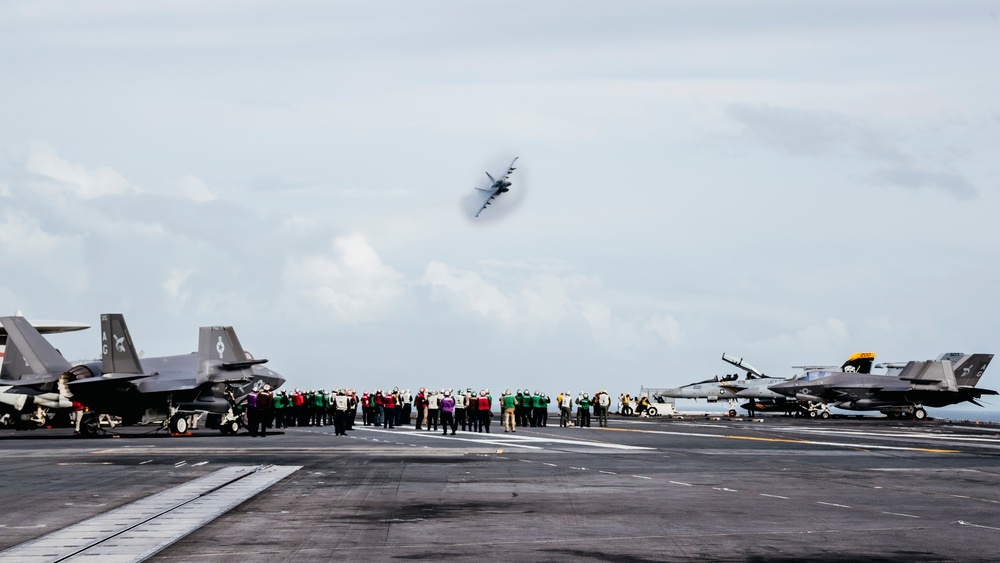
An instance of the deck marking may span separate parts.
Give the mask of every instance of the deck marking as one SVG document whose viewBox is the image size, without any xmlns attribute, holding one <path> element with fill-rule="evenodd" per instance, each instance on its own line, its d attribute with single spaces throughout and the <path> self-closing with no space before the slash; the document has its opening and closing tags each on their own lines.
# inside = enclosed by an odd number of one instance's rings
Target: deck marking
<svg viewBox="0 0 1000 563">
<path fill-rule="evenodd" d="M 72 558 L 100 561 L 132 562 L 146 559 L 276 483 L 301 467 L 295 466 L 230 466 L 166 490 L 10 548 L 0 553 L 0 560 L 8 560 L 28 563 L 62 561 Z"/>
<path fill-rule="evenodd" d="M 852 509 L 853 507 L 845 505 L 839 504 L 820 501 L 817 501 L 818 504 L 843 508 Z"/>
<path fill-rule="evenodd" d="M 899 513 L 883 511 L 881 513 L 883 514 L 899 516 L 919 519 L 921 517 L 919 516 L 902 513 Z"/>
</svg>

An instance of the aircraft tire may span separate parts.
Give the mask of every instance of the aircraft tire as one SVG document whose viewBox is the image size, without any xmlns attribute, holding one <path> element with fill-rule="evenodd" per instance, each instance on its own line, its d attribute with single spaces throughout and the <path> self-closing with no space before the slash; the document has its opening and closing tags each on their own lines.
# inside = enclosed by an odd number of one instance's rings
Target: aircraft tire
<svg viewBox="0 0 1000 563">
<path fill-rule="evenodd" d="M 922 420 L 926 419 L 927 415 L 926 411 L 921 407 L 919 407 L 914 410 L 913 417 L 917 420 Z"/>
<path fill-rule="evenodd" d="M 830 417 L 830 413 L 825 411 L 821 413 L 820 416 L 823 419 L 827 419 Z"/>
<path fill-rule="evenodd" d="M 225 425 L 228 429 L 228 433 L 234 435 L 238 433 L 240 426 L 239 421 L 235 420 L 229 422 Z"/>
<path fill-rule="evenodd" d="M 728 413 L 730 417 L 734 417 L 737 415 L 737 411 L 734 409 L 730 409 Z"/>
<path fill-rule="evenodd" d="M 657 412 L 656 407 L 649 407 L 647 410 L 647 415 L 650 416 L 656 416 Z"/>
<path fill-rule="evenodd" d="M 99 432 L 100 424 L 98 415 L 90 413 L 85 415 L 81 422 L 80 429 L 80 433 L 82 436 L 91 437 L 95 436 Z"/>
<path fill-rule="evenodd" d="M 811 418 L 816 418 L 818 413 L 815 411 L 809 411 L 807 415 Z"/>
<path fill-rule="evenodd" d="M 187 432 L 188 428 L 188 422 L 185 416 L 179 415 L 175 415 L 170 422 L 170 432 L 177 434 L 183 434 Z"/>
</svg>

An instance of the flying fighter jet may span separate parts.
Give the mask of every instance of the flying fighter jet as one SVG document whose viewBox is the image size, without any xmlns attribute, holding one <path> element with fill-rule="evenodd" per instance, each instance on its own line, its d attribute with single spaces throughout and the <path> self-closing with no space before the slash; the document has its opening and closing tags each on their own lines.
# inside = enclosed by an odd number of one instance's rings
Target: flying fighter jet
<svg viewBox="0 0 1000 563">
<path fill-rule="evenodd" d="M 59 381 L 59 389 L 64 395 L 89 407 L 91 411 L 80 420 L 80 433 L 92 434 L 99 428 L 99 414 L 120 416 L 124 424 L 163 422 L 174 433 L 184 433 L 188 427 L 187 416 L 199 412 L 218 414 L 228 413 L 232 406 L 225 393 L 246 383 L 264 382 L 277 389 L 286 380 L 274 371 L 259 367 L 267 359 L 253 359 L 242 347 L 231 326 L 200 327 L 198 353 L 182 355 L 139 359 L 122 314 L 102 314 L 101 319 L 101 361 L 71 367 Z"/>
<path fill-rule="evenodd" d="M 741 379 L 735 374 L 722 377 L 716 377 L 677 388 L 661 390 L 657 394 L 663 397 L 705 399 L 709 402 L 716 402 L 721 399 L 730 401 L 730 416 L 735 416 L 738 398 L 750 400 L 740 406 L 745 409 L 752 415 L 757 411 L 771 411 L 788 413 L 795 413 L 799 411 L 798 403 L 777 392 L 770 390 L 769 386 L 786 381 L 791 378 L 769 377 L 741 359 L 737 359 L 723 353 L 722 360 L 746 372 L 746 377 Z M 841 370 L 850 370 L 860 373 L 869 373 L 875 357 L 875 353 L 855 353 L 841 366 Z"/>
<path fill-rule="evenodd" d="M 505 174 L 496 179 L 486 171 L 486 174 L 492 184 L 487 188 L 476 188 L 477 190 L 489 193 L 489 195 L 485 202 L 476 214 L 476 217 L 491 204 L 494 199 L 498 196 L 509 191 L 511 184 L 509 177 L 516 169 L 514 165 L 518 159 L 516 156 L 511 162 Z"/>
<path fill-rule="evenodd" d="M 906 414 L 922 420 L 927 416 L 925 407 L 941 407 L 968 401 L 978 405 L 977 399 L 984 395 L 998 395 L 997 391 L 975 387 L 992 359 L 993 354 L 945 354 L 935 360 L 909 362 L 897 375 L 877 375 L 821 370 L 809 370 L 792 380 L 772 385 L 771 390 L 803 403 L 830 405 L 847 410 L 877 410 L 890 417 Z M 810 416 L 814 416 L 814 410 L 810 409 Z"/>
</svg>

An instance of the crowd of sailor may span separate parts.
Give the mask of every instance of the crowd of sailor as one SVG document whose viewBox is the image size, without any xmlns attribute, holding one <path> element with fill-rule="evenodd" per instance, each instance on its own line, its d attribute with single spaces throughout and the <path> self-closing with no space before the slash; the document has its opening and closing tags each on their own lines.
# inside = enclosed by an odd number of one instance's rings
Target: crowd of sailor
<svg viewBox="0 0 1000 563">
<path fill-rule="evenodd" d="M 490 433 L 495 405 L 500 412 L 500 424 L 505 432 L 516 432 L 517 428 L 548 426 L 551 395 L 538 390 L 522 389 L 504 391 L 496 400 L 489 389 L 419 389 L 415 395 L 410 389 L 368 390 L 358 393 L 353 389 L 342 388 L 329 392 L 319 389 L 287 391 L 283 389 L 273 392 L 267 386 L 249 394 L 241 404 L 247 415 L 247 425 L 251 434 L 265 436 L 268 428 L 335 426 L 336 435 L 345 435 L 354 425 L 360 413 L 360 424 L 367 426 L 380 426 L 386 429 L 413 425 L 418 430 L 437 431 L 454 436 L 460 427 L 463 432 Z M 612 399 L 606 391 L 600 390 L 592 395 L 581 391 L 574 395 L 567 391 L 558 393 L 554 403 L 561 427 L 590 427 L 592 418 L 601 426 L 606 426 Z M 634 401 L 627 393 L 618 398 L 618 413 L 624 415 L 641 414 L 649 405 L 646 396 Z"/>
</svg>

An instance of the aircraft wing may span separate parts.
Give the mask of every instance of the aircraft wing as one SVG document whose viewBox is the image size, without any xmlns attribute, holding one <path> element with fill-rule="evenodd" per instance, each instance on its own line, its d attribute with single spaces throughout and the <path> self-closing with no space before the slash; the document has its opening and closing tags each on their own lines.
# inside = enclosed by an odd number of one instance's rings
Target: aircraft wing
<svg viewBox="0 0 1000 563">
<path fill-rule="evenodd" d="M 503 177 L 505 178 L 509 176 L 516 170 L 515 165 L 515 164 L 519 157 L 515 157 L 512 161 Z"/>
<path fill-rule="evenodd" d="M 487 205 L 488 207 L 496 197 L 498 195 L 499 189 L 493 189 L 489 190 L 490 194 L 479 210 L 476 214 L 477 218 L 481 212 L 486 209 Z M 485 190 L 479 190 L 482 191 L 487 191 Z"/>
<path fill-rule="evenodd" d="M 126 373 L 122 374 L 105 374 L 98 376 L 90 377 L 69 382 L 70 388 L 76 387 L 91 386 L 103 384 L 110 384 L 124 382 L 128 382 L 146 378 L 151 376 L 147 374 L 137 374 Z"/>
</svg>

